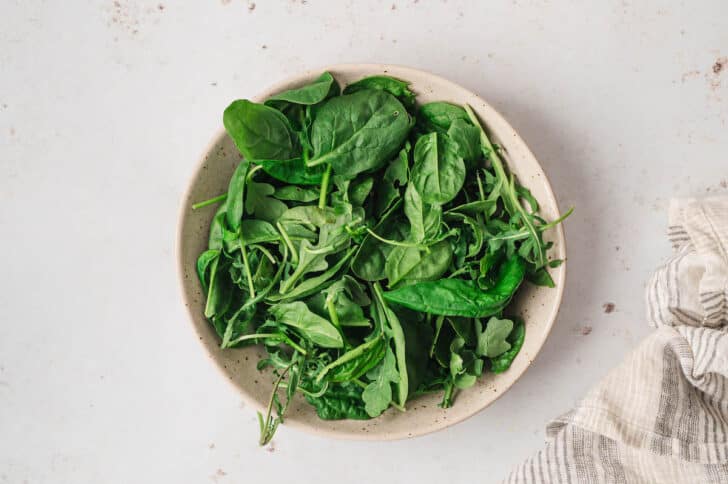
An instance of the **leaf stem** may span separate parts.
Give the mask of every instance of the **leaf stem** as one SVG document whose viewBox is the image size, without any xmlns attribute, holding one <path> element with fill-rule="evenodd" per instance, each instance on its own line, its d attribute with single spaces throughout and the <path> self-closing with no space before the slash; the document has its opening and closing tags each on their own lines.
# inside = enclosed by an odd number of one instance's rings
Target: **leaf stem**
<svg viewBox="0 0 728 484">
<path fill-rule="evenodd" d="M 328 188 L 332 169 L 332 165 L 329 164 L 326 169 L 326 170 L 323 174 L 321 184 L 319 200 L 318 206 L 321 210 L 326 207 L 326 201 L 328 192 Z"/>
<path fill-rule="evenodd" d="M 225 193 L 215 197 L 196 203 L 192 205 L 192 209 L 194 210 L 208 206 L 219 202 L 227 200 L 227 193 Z"/>
<path fill-rule="evenodd" d="M 258 416 L 260 427 L 260 434 L 259 445 L 263 446 L 270 442 L 275 432 L 279 421 L 272 417 L 272 412 L 277 390 L 281 384 L 283 379 L 290 369 L 295 363 L 293 360 L 280 374 L 274 384 L 273 388 L 267 408 L 265 423 L 260 412 L 258 412 Z"/>
<path fill-rule="evenodd" d="M 427 250 L 427 247 L 421 244 L 398 241 L 387 239 L 375 233 L 374 231 L 367 227 L 366 229 L 369 235 L 384 243 L 391 245 L 412 248 L 417 248 L 423 250 Z"/>
<path fill-rule="evenodd" d="M 241 234 L 239 238 L 242 259 L 245 268 L 248 285 L 249 290 L 251 298 L 255 298 L 255 289 L 251 271 L 248 259 L 244 241 Z"/>
<path fill-rule="evenodd" d="M 294 267 L 298 265 L 299 260 L 298 255 L 288 234 L 280 222 L 276 222 L 276 225 L 281 235 L 291 254 L 291 261 Z"/>
</svg>

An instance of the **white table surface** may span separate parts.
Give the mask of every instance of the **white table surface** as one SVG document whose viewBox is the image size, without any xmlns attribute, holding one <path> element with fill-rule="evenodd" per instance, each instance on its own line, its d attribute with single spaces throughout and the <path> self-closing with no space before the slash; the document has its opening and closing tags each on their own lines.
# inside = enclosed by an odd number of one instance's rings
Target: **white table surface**
<svg viewBox="0 0 728 484">
<path fill-rule="evenodd" d="M 724 2 L 654 2 L 438 1 L 256 1 L 154 1 L 53 2 L 1 0 L 0 5 L 0 369 L 0 483 L 204 482 L 494 482 L 543 443 L 545 423 L 568 408 L 647 334 L 642 293 L 651 270 L 667 256 L 666 209 L 670 197 L 728 193 L 728 60 L 724 72 L 713 73 L 715 61 L 728 55 L 728 5 Z M 221 125 L 221 112 L 231 99 L 253 95 L 267 85 L 302 70 L 342 62 L 377 62 L 402 64 L 432 71 L 475 91 L 499 109 L 527 141 L 549 175 L 562 207 L 577 206 L 566 226 L 570 264 L 565 299 L 554 330 L 532 367 L 500 400 L 467 422 L 418 439 L 388 443 L 333 441 L 282 427 L 270 448 L 258 449 L 256 416 L 204 355 L 181 303 L 176 274 L 174 241 L 180 197 L 204 147 Z M 617 308 L 608 315 L 602 307 L 610 301 Z"/>
</svg>

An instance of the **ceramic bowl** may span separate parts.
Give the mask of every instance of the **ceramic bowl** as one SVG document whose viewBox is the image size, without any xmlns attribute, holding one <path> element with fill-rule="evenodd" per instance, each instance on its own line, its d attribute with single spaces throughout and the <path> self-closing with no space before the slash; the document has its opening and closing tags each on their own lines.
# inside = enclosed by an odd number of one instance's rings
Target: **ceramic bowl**
<svg viewBox="0 0 728 484">
<path fill-rule="evenodd" d="M 406 413 L 391 409 L 377 418 L 366 421 L 351 420 L 327 421 L 318 418 L 313 408 L 299 397 L 290 405 L 284 425 L 328 436 L 348 439 L 389 440 L 416 436 L 439 430 L 464 420 L 482 410 L 506 392 L 531 364 L 547 338 L 558 312 L 565 282 L 566 264 L 550 271 L 557 286 L 553 289 L 524 284 L 508 311 L 521 315 L 526 323 L 525 343 L 509 370 L 500 374 L 485 373 L 474 387 L 459 392 L 452 407 L 448 409 L 439 408 L 440 394 L 422 396 L 409 402 Z M 215 362 L 221 372 L 237 389 L 250 406 L 263 410 L 270 395 L 272 380 L 270 373 L 259 373 L 255 363 L 265 354 L 261 347 L 220 350 L 218 337 L 203 315 L 205 298 L 195 271 L 196 258 L 206 248 L 209 225 L 215 210 L 214 206 L 192 211 L 191 204 L 225 192 L 232 172 L 242 157 L 222 128 L 206 150 L 191 180 L 183 201 L 178 231 L 178 262 L 183 298 L 194 328 L 205 351 Z M 480 97 L 455 83 L 429 73 L 411 68 L 374 64 L 331 65 L 328 69 L 342 86 L 366 76 L 384 74 L 409 81 L 419 103 L 442 101 L 470 105 L 485 124 L 493 140 L 505 149 L 509 168 L 540 202 L 542 216 L 551 221 L 560 215 L 554 195 L 546 175 L 527 145 L 502 116 Z M 253 96 L 252 100 L 259 102 L 280 91 L 300 86 L 312 80 L 325 69 L 320 69 L 296 75 Z M 554 242 L 550 256 L 566 259 L 563 228 L 559 226 L 545 233 L 545 238 Z M 249 93 L 241 92 L 240 97 L 249 97 Z"/>
</svg>

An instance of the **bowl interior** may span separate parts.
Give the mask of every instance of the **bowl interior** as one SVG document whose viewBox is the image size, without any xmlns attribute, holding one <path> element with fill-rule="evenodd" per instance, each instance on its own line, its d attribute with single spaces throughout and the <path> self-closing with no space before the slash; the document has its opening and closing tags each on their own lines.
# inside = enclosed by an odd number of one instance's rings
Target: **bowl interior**
<svg viewBox="0 0 728 484">
<path fill-rule="evenodd" d="M 366 421 L 347 420 L 325 421 L 318 418 L 313 408 L 299 397 L 290 405 L 285 424 L 336 437 L 380 440 L 404 438 L 432 432 L 463 420 L 484 408 L 505 392 L 522 374 L 533 360 L 545 341 L 554 321 L 561 301 L 565 279 L 566 263 L 551 271 L 557 288 L 551 289 L 524 284 L 508 311 L 522 316 L 526 323 L 526 337 L 523 347 L 508 371 L 497 375 L 487 372 L 472 388 L 458 392 L 452 408 L 442 409 L 437 406 L 441 398 L 440 394 L 422 396 L 410 402 L 406 413 L 391 409 L 378 418 Z M 264 350 L 256 346 L 247 348 L 220 350 L 218 337 L 203 315 L 205 300 L 195 269 L 196 258 L 207 246 L 209 224 L 216 208 L 212 206 L 192 211 L 191 204 L 216 196 L 226 191 L 229 178 L 242 157 L 225 132 L 221 132 L 211 143 L 192 178 L 181 209 L 178 242 L 179 267 L 184 301 L 201 342 L 224 374 L 238 389 L 247 402 L 258 409 L 264 408 L 270 395 L 272 380 L 270 373 L 257 371 L 256 363 L 264 354 Z M 546 175 L 524 142 L 503 117 L 478 96 L 451 82 L 428 73 L 408 68 L 382 65 L 338 65 L 325 69 L 333 74 L 342 86 L 369 75 L 384 74 L 410 81 L 419 103 L 441 101 L 470 105 L 484 123 L 493 139 L 505 149 L 509 168 L 541 203 L 541 212 L 547 220 L 559 217 L 559 211 Z M 276 92 L 305 84 L 319 75 L 322 69 L 297 75 L 251 99 L 260 102 Z M 560 226 L 547 232 L 544 239 L 555 242 L 550 256 L 565 259 L 564 232 Z"/>
</svg>

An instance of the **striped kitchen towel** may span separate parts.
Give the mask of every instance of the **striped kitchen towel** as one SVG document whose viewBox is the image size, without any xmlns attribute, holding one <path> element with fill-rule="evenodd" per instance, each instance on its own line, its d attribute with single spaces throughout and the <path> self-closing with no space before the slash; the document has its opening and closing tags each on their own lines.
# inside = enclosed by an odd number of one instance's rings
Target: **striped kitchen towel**
<svg viewBox="0 0 728 484">
<path fill-rule="evenodd" d="M 674 249 L 674 255 L 655 272 L 648 285 L 646 294 L 648 323 L 657 329 L 621 365 L 611 371 L 574 409 L 547 425 L 547 446 L 514 470 L 506 481 L 518 483 L 728 483 L 728 198 L 673 200 L 670 209 L 669 237 Z"/>
</svg>

